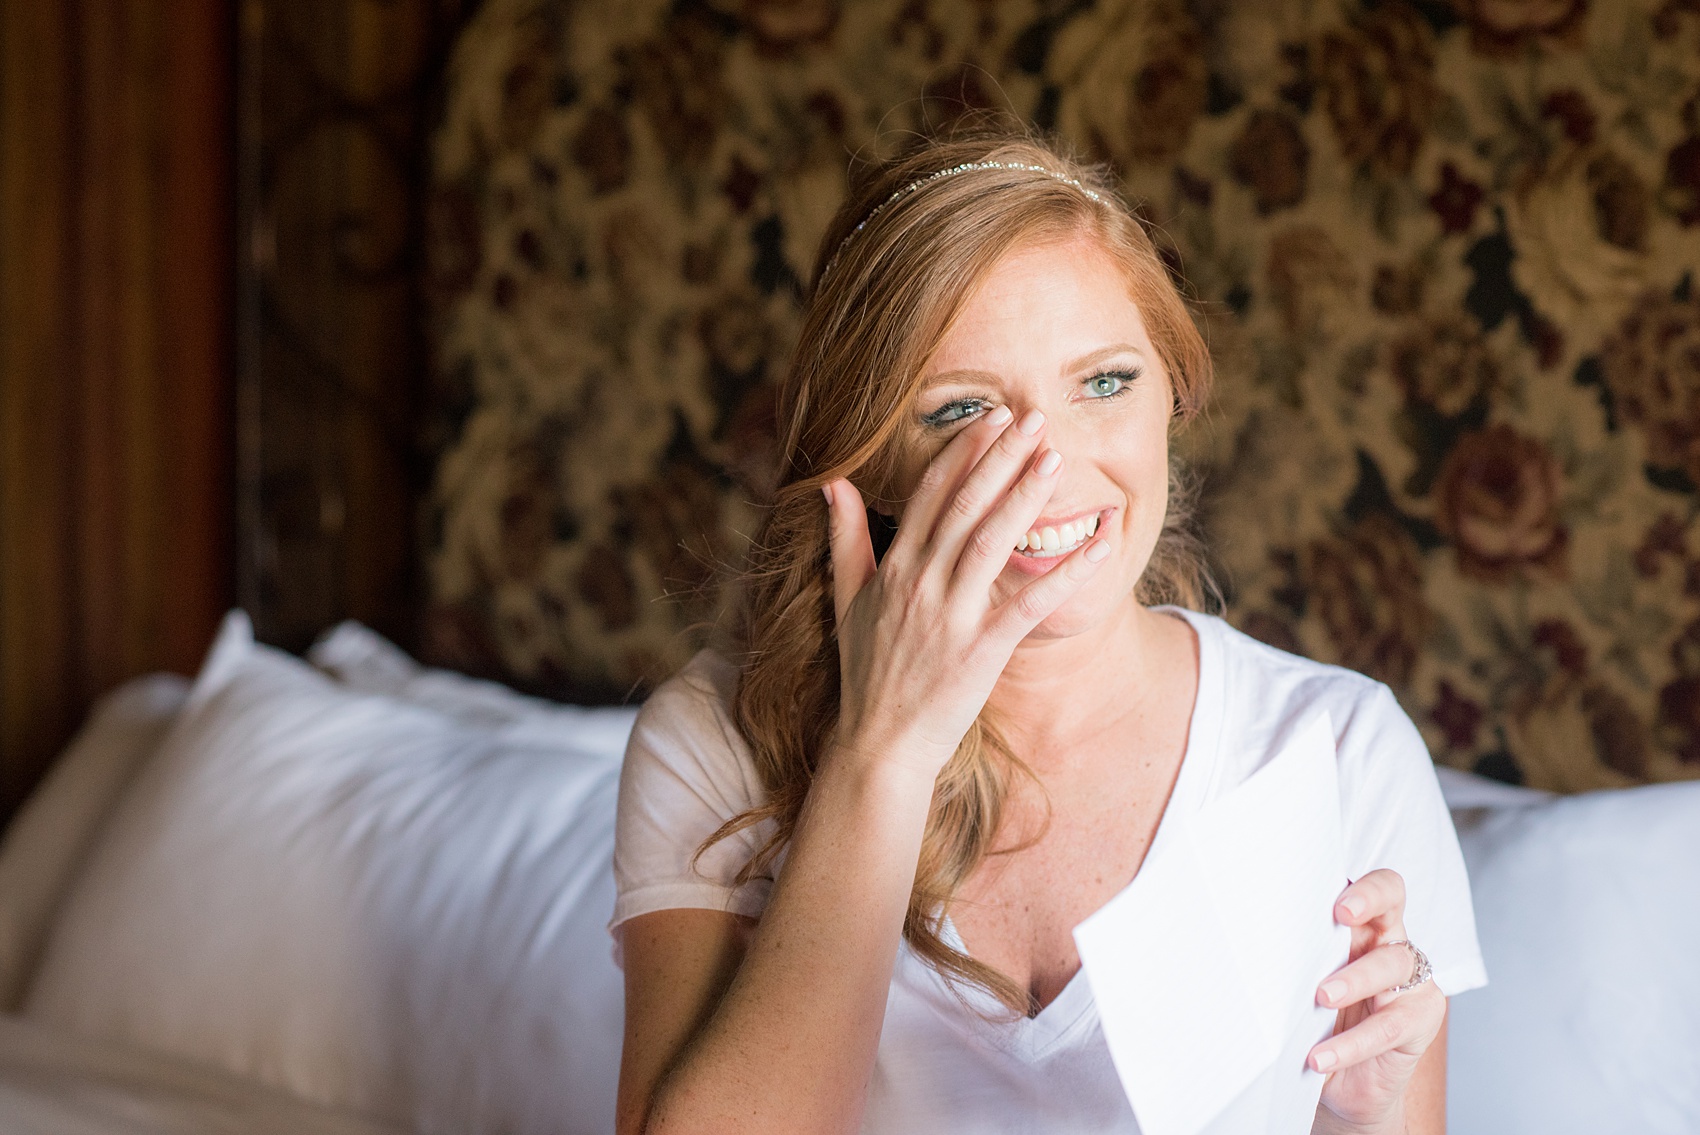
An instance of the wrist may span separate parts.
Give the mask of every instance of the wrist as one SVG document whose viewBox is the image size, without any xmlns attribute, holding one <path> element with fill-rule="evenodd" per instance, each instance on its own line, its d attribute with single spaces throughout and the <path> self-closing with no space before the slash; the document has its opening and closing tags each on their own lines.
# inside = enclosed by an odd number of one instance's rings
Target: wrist
<svg viewBox="0 0 1700 1135">
<path fill-rule="evenodd" d="M 955 747 L 942 752 L 938 746 L 907 733 L 869 729 L 858 729 L 837 734 L 828 745 L 820 766 L 823 771 L 830 766 L 854 770 L 871 785 L 890 785 L 900 787 L 906 792 L 921 790 L 929 799 L 939 773 L 954 753 Z"/>
<path fill-rule="evenodd" d="M 939 770 L 899 742 L 883 742 L 862 738 L 831 742 L 823 754 L 815 781 L 830 777 L 836 783 L 855 786 L 859 791 L 876 795 L 891 795 L 904 799 L 916 797 L 930 799 Z"/>
<path fill-rule="evenodd" d="M 1377 1121 L 1365 1123 L 1352 1122 L 1337 1115 L 1325 1106 L 1319 1106 L 1312 1130 L 1312 1135 L 1408 1135 L 1409 1130 L 1402 1099 L 1395 1106 L 1388 1115 Z"/>
</svg>

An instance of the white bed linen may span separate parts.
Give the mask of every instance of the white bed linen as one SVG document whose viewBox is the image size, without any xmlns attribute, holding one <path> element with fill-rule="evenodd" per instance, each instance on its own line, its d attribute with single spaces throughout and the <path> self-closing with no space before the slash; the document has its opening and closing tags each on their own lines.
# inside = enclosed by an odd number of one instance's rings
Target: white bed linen
<svg viewBox="0 0 1700 1135">
<path fill-rule="evenodd" d="M 399 1130 L 344 1112 L 317 1107 L 236 1076 L 137 1050 L 79 1039 L 9 1015 L 0 1015 L 0 1130 L 7 1135 L 401 1135 Z"/>
<path fill-rule="evenodd" d="M 624 990 L 603 927 L 613 907 L 612 850 L 618 753 L 583 751 L 569 726 L 589 710 L 545 722 L 479 723 L 399 698 L 354 692 L 290 655 L 255 643 L 246 616 L 232 612 L 166 742 L 126 792 L 62 908 L 23 1006 L 25 1018 L 72 1033 L 164 1052 L 255 1078 L 306 1099 L 402 1123 L 429 1135 L 604 1135 L 612 1129 Z"/>
<path fill-rule="evenodd" d="M 58 761 L 0 838 L 0 1013 L 17 1011 L 60 903 L 113 807 L 133 775 L 155 751 L 188 695 L 189 681 L 173 674 L 153 674 L 131 680 L 101 699 Z"/>
<path fill-rule="evenodd" d="M 1696 1135 L 1700 1130 L 1700 972 L 1694 961 L 1700 934 L 1700 781 L 1606 790 L 1555 798 L 1482 784 L 1508 800 L 1504 805 L 1461 808 L 1454 813 L 1474 892 L 1480 939 L 1493 984 L 1452 1002 L 1450 1023 L 1448 1105 L 1451 1135 Z M 1454 774 L 1442 781 L 1453 803 L 1475 799 Z"/>
</svg>

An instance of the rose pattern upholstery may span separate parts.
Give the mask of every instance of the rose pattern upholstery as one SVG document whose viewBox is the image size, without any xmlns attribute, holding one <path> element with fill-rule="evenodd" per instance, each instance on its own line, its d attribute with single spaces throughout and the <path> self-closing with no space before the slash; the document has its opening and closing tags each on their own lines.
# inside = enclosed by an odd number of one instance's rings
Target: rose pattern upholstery
<svg viewBox="0 0 1700 1135">
<path fill-rule="evenodd" d="M 1391 684 L 1442 762 L 1561 791 L 1700 775 L 1700 67 L 1700 7 L 1691 0 L 1443 0 L 1216 5 L 1190 0 L 632 0 L 487 0 L 454 47 L 434 149 L 425 286 L 434 341 L 426 647 L 433 659 L 568 697 L 638 694 L 688 657 L 728 608 L 722 581 L 772 489 L 773 384 L 786 362 L 816 241 L 843 193 L 848 159 L 977 108 L 1008 107 L 1112 167 L 1197 307 L 1221 371 L 1213 406 L 1176 441 L 1202 482 L 1200 513 L 1233 623 L 1274 644 L 1356 668 Z"/>
</svg>

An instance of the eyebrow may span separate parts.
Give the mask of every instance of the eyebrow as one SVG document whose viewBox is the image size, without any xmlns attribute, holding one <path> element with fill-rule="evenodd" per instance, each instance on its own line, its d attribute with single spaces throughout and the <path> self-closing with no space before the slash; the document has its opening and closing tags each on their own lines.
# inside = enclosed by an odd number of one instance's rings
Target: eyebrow
<svg viewBox="0 0 1700 1135">
<path fill-rule="evenodd" d="M 1077 373 L 1116 356 L 1129 353 L 1144 356 L 1144 352 L 1135 345 L 1127 343 L 1116 343 L 1091 352 L 1067 363 L 1059 372 L 1065 375 Z M 930 377 L 924 382 L 927 387 L 948 383 L 976 380 L 987 381 L 999 381 L 1002 376 L 990 371 L 971 369 L 960 369 L 941 373 Z"/>
</svg>

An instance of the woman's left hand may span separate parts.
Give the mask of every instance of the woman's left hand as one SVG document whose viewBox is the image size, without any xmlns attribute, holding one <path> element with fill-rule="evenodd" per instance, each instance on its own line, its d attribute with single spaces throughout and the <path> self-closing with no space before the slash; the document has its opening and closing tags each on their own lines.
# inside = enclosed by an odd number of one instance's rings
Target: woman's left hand
<svg viewBox="0 0 1700 1135">
<path fill-rule="evenodd" d="M 1349 962 L 1322 982 L 1317 993 L 1318 1004 L 1340 1010 L 1335 1034 L 1311 1050 L 1310 1066 L 1327 1075 L 1317 1116 L 1331 1129 L 1353 1132 L 1404 1131 L 1403 1096 L 1419 1062 L 1442 1028 L 1447 1000 L 1432 980 L 1400 993 L 1390 991 L 1412 979 L 1414 955 L 1405 945 L 1385 945 L 1406 938 L 1403 920 L 1406 896 L 1402 877 L 1384 868 L 1367 874 L 1344 889 L 1335 907 L 1336 922 L 1353 928 Z"/>
</svg>

